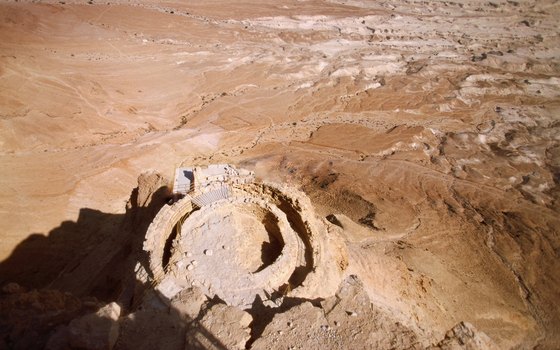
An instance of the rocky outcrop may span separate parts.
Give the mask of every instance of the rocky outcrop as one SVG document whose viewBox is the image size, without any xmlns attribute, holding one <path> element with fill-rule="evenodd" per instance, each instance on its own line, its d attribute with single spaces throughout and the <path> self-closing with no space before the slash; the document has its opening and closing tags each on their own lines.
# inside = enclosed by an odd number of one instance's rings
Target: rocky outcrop
<svg viewBox="0 0 560 350">
<path fill-rule="evenodd" d="M 196 287 L 184 289 L 174 297 L 171 301 L 171 308 L 178 312 L 186 322 L 196 319 L 199 315 L 202 308 L 208 302 L 208 298 L 204 295 L 200 289 Z"/>
<path fill-rule="evenodd" d="M 446 333 L 445 338 L 436 345 L 429 348 L 429 350 L 434 350 L 438 349 L 447 350 L 471 350 L 486 349 L 493 350 L 498 348 L 494 342 L 485 334 L 479 331 L 471 324 L 467 322 L 461 322 Z"/>
<path fill-rule="evenodd" d="M 250 338 L 250 330 L 249 326 L 252 322 L 252 318 L 250 314 L 233 306 L 228 306 L 224 304 L 217 304 L 209 309 L 198 323 L 193 323 L 187 332 L 186 339 L 186 349 L 194 348 L 213 349 L 226 349 L 239 350 L 244 349 L 247 342 Z"/>
<path fill-rule="evenodd" d="M 60 328 L 49 340 L 45 349 L 52 350 L 72 349 L 97 350 L 108 350 L 113 349 L 119 334 L 119 325 L 118 321 L 121 311 L 121 307 L 117 304 L 113 302 L 103 307 L 96 312 L 91 313 L 71 321 L 68 326 Z"/>
<path fill-rule="evenodd" d="M 361 283 L 354 275 L 343 281 L 336 295 L 325 300 L 318 305 L 314 305 L 310 302 L 305 302 L 282 313 L 277 314 L 265 329 L 261 337 L 254 342 L 252 349 L 268 349 L 273 343 L 280 348 L 295 349 L 339 349 L 343 348 L 352 349 L 420 349 L 424 347 L 418 334 L 412 329 L 402 324 L 386 312 L 374 306 L 365 292 Z"/>
<path fill-rule="evenodd" d="M 94 299 L 82 300 L 68 293 L 64 293 L 56 290 L 28 290 L 14 283 L 9 283 L 3 287 L 0 293 L 0 348 L 29 349 L 44 348 L 47 340 L 52 332 L 59 326 L 63 326 L 75 318 L 99 306 Z"/>
</svg>

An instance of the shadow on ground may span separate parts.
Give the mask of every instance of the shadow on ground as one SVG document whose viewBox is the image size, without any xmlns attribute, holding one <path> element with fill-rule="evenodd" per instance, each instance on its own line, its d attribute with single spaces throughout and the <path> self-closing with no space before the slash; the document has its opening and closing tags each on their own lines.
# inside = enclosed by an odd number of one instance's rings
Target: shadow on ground
<svg viewBox="0 0 560 350">
<path fill-rule="evenodd" d="M 0 263 L 0 349 L 70 349 L 74 348 L 87 349 L 204 349 L 208 348 L 221 349 L 226 348 L 215 336 L 199 323 L 200 317 L 175 306 L 150 285 L 138 280 L 135 270 L 142 264 L 147 270 L 147 258 L 141 248 L 149 225 L 157 213 L 171 198 L 166 179 L 157 174 L 144 174 L 139 177 L 139 185 L 132 192 L 125 214 L 110 214 L 87 208 L 82 209 L 76 222 L 66 221 L 49 232 L 48 236 L 34 233 L 20 243 L 9 257 Z"/>
</svg>

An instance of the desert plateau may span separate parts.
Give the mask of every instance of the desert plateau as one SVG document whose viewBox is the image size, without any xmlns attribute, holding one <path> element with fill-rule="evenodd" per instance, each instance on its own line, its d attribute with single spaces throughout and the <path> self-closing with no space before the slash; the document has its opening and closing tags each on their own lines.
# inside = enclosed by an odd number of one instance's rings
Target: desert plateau
<svg viewBox="0 0 560 350">
<path fill-rule="evenodd" d="M 0 349 L 502 349 L 560 349 L 560 0 L 261 0 L 64 0 L 56 1 L 0 0 Z"/>
</svg>

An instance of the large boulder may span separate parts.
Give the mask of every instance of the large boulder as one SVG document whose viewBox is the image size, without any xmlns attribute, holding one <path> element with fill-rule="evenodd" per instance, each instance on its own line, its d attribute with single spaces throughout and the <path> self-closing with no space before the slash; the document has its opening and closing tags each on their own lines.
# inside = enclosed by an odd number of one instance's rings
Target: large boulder
<svg viewBox="0 0 560 350">
<path fill-rule="evenodd" d="M 213 349 L 217 350 L 222 349 L 245 349 L 246 344 L 250 337 L 250 330 L 249 326 L 252 321 L 252 316 L 248 313 L 236 307 L 230 306 L 223 304 L 216 304 L 209 309 L 198 323 L 194 323 L 187 332 L 186 343 L 186 348 L 190 349 L 194 348 L 199 349 Z"/>
<path fill-rule="evenodd" d="M 142 309 L 128 315 L 120 320 L 121 329 L 119 339 L 115 350 L 150 350 L 154 349 L 177 350 L 181 350 L 184 348 L 185 330 L 185 323 L 174 313 L 170 312 L 169 307 L 155 307 L 151 307 Z"/>
<path fill-rule="evenodd" d="M 196 287 L 191 288 L 185 289 L 180 292 L 172 299 L 170 303 L 172 309 L 178 312 L 183 320 L 187 322 L 197 319 L 201 310 L 203 306 L 209 299 L 204 295 L 200 289 Z"/>
<path fill-rule="evenodd" d="M 97 311 L 78 318 L 71 321 L 68 326 L 62 327 L 49 339 L 46 348 L 52 350 L 75 348 L 91 350 L 108 350 L 113 349 L 119 334 L 119 327 L 118 320 L 121 310 L 120 306 L 116 303 L 112 302 Z"/>
</svg>

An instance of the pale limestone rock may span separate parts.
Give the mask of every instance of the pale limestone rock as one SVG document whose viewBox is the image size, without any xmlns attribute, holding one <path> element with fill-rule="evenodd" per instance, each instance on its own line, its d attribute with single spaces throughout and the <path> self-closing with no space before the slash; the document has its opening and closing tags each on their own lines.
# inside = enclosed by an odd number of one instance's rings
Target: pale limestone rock
<svg viewBox="0 0 560 350">
<path fill-rule="evenodd" d="M 250 338 L 250 330 L 249 326 L 252 321 L 252 316 L 248 313 L 238 308 L 222 304 L 217 304 L 208 310 L 200 322 L 187 331 L 186 344 L 186 348 L 189 349 L 197 346 L 206 349 L 244 349 L 247 342 Z"/>
<path fill-rule="evenodd" d="M 320 307 L 314 306 L 309 302 L 305 302 L 282 313 L 276 314 L 272 320 L 265 328 L 261 337 L 253 343 L 252 349 L 269 349 L 272 343 L 277 348 L 332 349 L 419 349 L 424 347 L 419 341 L 416 333 L 411 329 L 404 326 L 389 314 L 373 306 L 361 283 L 356 277 L 349 276 L 341 285 L 336 295 L 323 301 Z"/>
<path fill-rule="evenodd" d="M 169 308 L 154 308 L 137 311 L 122 318 L 120 322 L 121 328 L 121 334 L 114 350 L 151 350 L 155 349 L 176 350 L 184 349 L 185 330 L 185 323 L 176 312 L 170 312 Z"/>
<path fill-rule="evenodd" d="M 491 350 L 498 349 L 495 343 L 484 333 L 479 331 L 471 324 L 467 322 L 460 322 L 445 334 L 445 338 L 436 345 L 430 348 L 433 350 L 439 349 L 448 350 L 481 350 L 486 349 Z"/>
<path fill-rule="evenodd" d="M 156 289 L 166 298 L 169 299 L 173 298 L 175 295 L 181 291 L 182 287 L 177 284 L 174 278 L 168 276 L 158 285 Z"/>
<path fill-rule="evenodd" d="M 188 322 L 197 318 L 203 305 L 207 302 L 207 298 L 198 287 L 193 287 L 183 290 L 174 297 L 171 301 L 171 307 L 175 310 L 180 314 L 182 318 L 186 318 Z"/>
<path fill-rule="evenodd" d="M 88 314 L 82 317 L 72 320 L 68 326 L 60 328 L 48 341 L 46 348 L 51 350 L 72 348 L 92 350 L 106 350 L 113 349 L 119 335 L 119 328 L 118 319 L 122 308 L 117 303 L 112 302 L 98 310 L 97 312 Z"/>
</svg>

